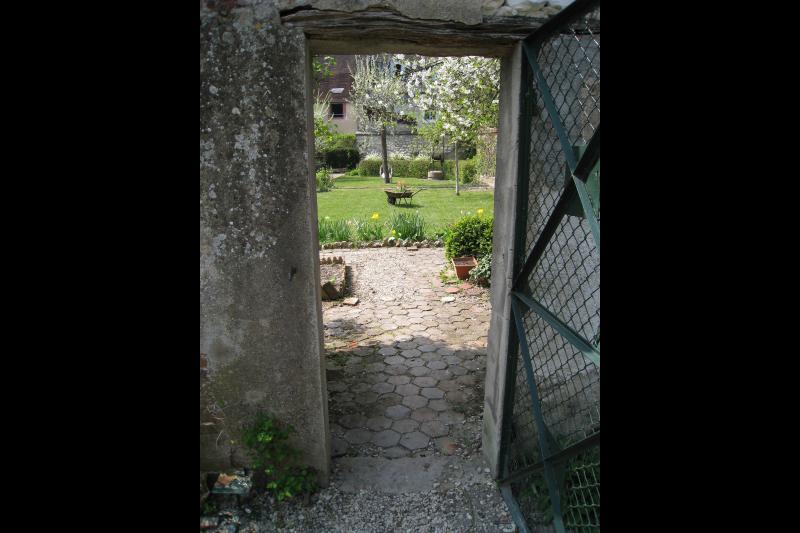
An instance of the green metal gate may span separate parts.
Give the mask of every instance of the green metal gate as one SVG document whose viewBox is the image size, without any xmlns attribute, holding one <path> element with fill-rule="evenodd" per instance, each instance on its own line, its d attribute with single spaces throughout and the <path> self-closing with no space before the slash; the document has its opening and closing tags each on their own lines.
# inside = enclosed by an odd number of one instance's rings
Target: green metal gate
<svg viewBox="0 0 800 533">
<path fill-rule="evenodd" d="M 525 40 L 523 53 L 517 217 L 515 232 L 514 282 L 511 292 L 513 323 L 510 333 L 501 450 L 501 490 L 521 531 L 600 531 L 600 4 L 599 0 L 577 0 Z"/>
</svg>

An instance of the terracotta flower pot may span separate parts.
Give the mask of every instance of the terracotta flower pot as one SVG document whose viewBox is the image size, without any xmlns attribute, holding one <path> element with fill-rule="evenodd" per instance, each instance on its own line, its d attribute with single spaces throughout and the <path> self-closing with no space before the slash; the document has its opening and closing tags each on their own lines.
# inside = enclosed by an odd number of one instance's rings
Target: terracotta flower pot
<svg viewBox="0 0 800 533">
<path fill-rule="evenodd" d="M 457 277 L 461 280 L 465 280 L 469 277 L 469 272 L 475 267 L 477 266 L 477 259 L 473 256 L 467 256 L 465 257 L 461 257 L 453 258 L 452 261 Z"/>
</svg>

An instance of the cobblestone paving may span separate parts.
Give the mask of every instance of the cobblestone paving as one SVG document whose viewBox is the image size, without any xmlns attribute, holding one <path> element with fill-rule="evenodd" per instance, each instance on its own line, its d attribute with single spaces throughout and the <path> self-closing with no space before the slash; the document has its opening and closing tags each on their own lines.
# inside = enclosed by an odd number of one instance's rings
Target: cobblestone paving
<svg viewBox="0 0 800 533">
<path fill-rule="evenodd" d="M 460 449 L 479 447 L 485 373 L 486 342 L 490 316 L 488 290 L 466 284 L 444 284 L 438 275 L 446 264 L 443 248 L 432 248 L 413 251 L 403 248 L 325 250 L 320 256 L 342 256 L 350 271 L 350 294 L 361 299 L 355 307 L 336 302 L 323 302 L 324 327 L 333 455 L 366 455 L 392 458 L 442 453 L 451 454 Z"/>
</svg>

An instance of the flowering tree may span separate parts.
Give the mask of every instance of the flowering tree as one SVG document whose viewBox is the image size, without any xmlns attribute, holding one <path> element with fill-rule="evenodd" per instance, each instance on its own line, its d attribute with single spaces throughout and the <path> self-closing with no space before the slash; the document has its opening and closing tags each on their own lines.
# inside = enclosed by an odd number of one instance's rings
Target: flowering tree
<svg viewBox="0 0 800 533">
<path fill-rule="evenodd" d="M 445 58 L 423 57 L 417 57 L 406 60 L 406 91 L 413 104 L 421 109 L 436 112 L 436 121 L 440 126 L 452 139 L 462 141 L 473 141 L 483 127 L 496 125 L 499 107 L 499 61 L 493 58 L 473 57 L 449 57 Z"/>
<path fill-rule="evenodd" d="M 474 142 L 483 128 L 496 126 L 498 118 L 499 104 L 499 61 L 493 58 L 473 57 L 412 57 L 406 58 L 406 91 L 412 103 L 419 109 L 435 112 L 435 121 L 431 128 L 446 135 L 456 143 L 456 171 L 458 175 L 458 163 L 457 150 L 458 142 Z"/>
<path fill-rule="evenodd" d="M 328 121 L 330 104 L 330 96 L 326 95 L 323 97 L 317 96 L 314 105 L 314 129 L 315 149 L 318 154 L 322 149 L 331 142 L 337 129 L 335 125 L 330 125 Z"/>
<path fill-rule="evenodd" d="M 405 84 L 402 77 L 392 66 L 395 62 L 391 55 L 376 55 L 372 56 L 356 56 L 356 65 L 355 72 L 351 72 L 353 81 L 350 92 L 350 99 L 360 117 L 370 126 L 380 130 L 383 175 L 385 183 L 390 183 L 391 177 L 389 172 L 388 155 L 386 140 L 386 128 L 396 124 L 399 119 L 407 117 L 403 109 L 408 99 Z"/>
</svg>

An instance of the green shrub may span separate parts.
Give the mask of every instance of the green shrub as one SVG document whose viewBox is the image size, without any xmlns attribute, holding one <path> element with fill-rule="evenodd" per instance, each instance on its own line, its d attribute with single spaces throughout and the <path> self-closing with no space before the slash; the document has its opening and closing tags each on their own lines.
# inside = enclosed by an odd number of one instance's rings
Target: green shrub
<svg viewBox="0 0 800 533">
<path fill-rule="evenodd" d="M 491 254 L 492 231 L 493 221 L 492 217 L 487 217 L 479 215 L 464 216 L 448 228 L 445 238 L 445 254 L 448 260 L 454 257 L 470 256 L 481 257 Z"/>
<path fill-rule="evenodd" d="M 418 211 L 408 212 L 402 212 L 394 211 L 391 216 L 388 223 L 389 232 L 389 236 L 399 239 L 409 239 L 413 241 L 417 241 L 425 239 L 426 223 L 423 216 Z"/>
<path fill-rule="evenodd" d="M 381 159 L 380 156 L 370 155 L 365 158 L 358 164 L 358 168 L 360 176 L 379 176 L 380 174 Z"/>
<path fill-rule="evenodd" d="M 393 171 L 393 177 L 414 178 L 425 179 L 430 168 L 430 159 L 427 157 L 418 157 L 412 159 L 400 156 L 395 156 L 390 158 L 389 163 Z M 381 160 L 380 156 L 369 156 L 358 164 L 359 175 L 364 176 L 379 176 L 380 172 Z"/>
<path fill-rule="evenodd" d="M 351 238 L 351 225 L 345 220 L 333 220 L 328 217 L 326 217 L 318 222 L 318 234 L 319 242 L 322 243 L 344 241 L 349 241 Z"/>
<path fill-rule="evenodd" d="M 265 488 L 273 492 L 278 501 L 304 494 L 309 494 L 316 490 L 316 474 L 313 468 L 300 465 L 298 459 L 300 455 L 299 451 L 288 443 L 289 435 L 295 431 L 291 426 L 281 426 L 274 418 L 261 414 L 256 417 L 254 424 L 245 430 L 243 437 L 244 444 L 252 451 L 254 468 L 266 475 L 266 481 Z"/>
<path fill-rule="evenodd" d="M 357 166 L 359 162 L 359 153 L 357 149 L 351 148 L 335 148 L 322 152 L 322 159 L 329 168 L 353 168 Z"/>
<path fill-rule="evenodd" d="M 327 146 L 328 149 L 353 149 L 357 150 L 356 138 L 355 134 L 343 134 L 337 133 L 333 135 L 331 142 Z"/>
<path fill-rule="evenodd" d="M 459 172 L 460 182 L 465 183 L 471 183 L 475 178 L 477 174 L 475 160 L 459 160 Z M 450 180 L 455 180 L 455 160 L 445 160 L 444 167 L 444 178 Z"/>
<path fill-rule="evenodd" d="M 408 177 L 409 160 L 405 158 L 392 157 L 394 158 L 390 158 L 389 163 L 392 169 L 392 173 L 394 178 L 401 177 Z"/>
<path fill-rule="evenodd" d="M 316 172 L 316 184 L 317 192 L 326 192 L 335 187 L 334 182 L 330 175 L 328 168 L 324 167 Z"/>
<path fill-rule="evenodd" d="M 352 223 L 355 239 L 359 242 L 382 240 L 384 236 L 384 226 L 376 221 L 368 219 L 362 218 L 360 219 L 353 219 Z"/>
<path fill-rule="evenodd" d="M 462 145 L 460 142 L 458 148 L 458 153 L 459 157 L 466 160 L 475 157 L 476 153 L 476 146 L 474 142 L 472 142 L 466 145 Z"/>
<path fill-rule="evenodd" d="M 429 157 L 422 156 L 424 157 L 418 157 L 410 160 L 408 164 L 408 173 L 403 177 L 425 179 L 429 170 L 431 170 L 431 161 Z"/>
<path fill-rule="evenodd" d="M 472 159 L 468 159 L 463 161 L 460 166 L 460 177 L 464 183 L 472 183 L 475 179 L 477 175 L 477 167 L 476 162 Z"/>
</svg>

